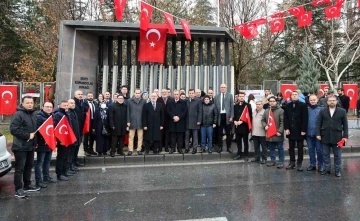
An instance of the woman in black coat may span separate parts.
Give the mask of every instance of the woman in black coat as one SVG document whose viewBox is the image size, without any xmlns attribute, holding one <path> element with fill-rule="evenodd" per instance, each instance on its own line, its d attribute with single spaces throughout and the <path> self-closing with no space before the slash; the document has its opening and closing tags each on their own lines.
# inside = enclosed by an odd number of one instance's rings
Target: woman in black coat
<svg viewBox="0 0 360 221">
<path fill-rule="evenodd" d="M 108 119 L 108 112 L 106 104 L 102 104 L 99 108 L 96 108 L 94 118 L 94 124 L 93 122 L 92 129 L 94 133 L 95 131 L 96 137 L 95 136 L 96 144 L 96 152 L 98 152 L 98 156 L 102 156 L 107 154 L 106 153 L 109 149 L 110 141 L 110 137 Z"/>
</svg>

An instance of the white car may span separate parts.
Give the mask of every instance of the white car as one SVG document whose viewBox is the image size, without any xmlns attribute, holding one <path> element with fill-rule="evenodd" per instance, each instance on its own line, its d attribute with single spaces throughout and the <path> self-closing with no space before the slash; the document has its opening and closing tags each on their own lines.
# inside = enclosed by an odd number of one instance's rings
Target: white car
<svg viewBox="0 0 360 221">
<path fill-rule="evenodd" d="M 6 140 L 5 136 L 4 135 L 0 133 L 0 177 L 4 176 L 6 174 L 10 171 L 12 167 L 11 162 L 11 154 L 7 151 Z"/>
</svg>

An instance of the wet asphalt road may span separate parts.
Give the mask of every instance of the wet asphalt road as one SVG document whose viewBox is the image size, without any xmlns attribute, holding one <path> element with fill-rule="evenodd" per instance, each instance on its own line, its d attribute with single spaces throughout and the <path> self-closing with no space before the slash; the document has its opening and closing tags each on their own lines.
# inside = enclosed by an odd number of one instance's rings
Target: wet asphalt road
<svg viewBox="0 0 360 221">
<path fill-rule="evenodd" d="M 111 168 L 85 168 L 68 182 L 63 182 L 49 185 L 47 189 L 32 194 L 26 199 L 14 199 L 13 172 L 0 179 L 0 221 L 25 220 L 64 220 L 68 221 L 77 220 L 188 220 L 218 217 L 214 220 L 297 220 L 332 220 L 336 221 L 349 220 L 360 220 L 360 158 L 343 159 L 343 178 L 336 178 L 333 174 L 329 176 L 322 176 L 317 172 L 302 172 L 281 170 L 254 163 L 213 162 L 206 164 L 200 164 L 144 166 L 131 166 Z M 308 166 L 308 161 L 304 161 L 304 166 Z"/>
</svg>

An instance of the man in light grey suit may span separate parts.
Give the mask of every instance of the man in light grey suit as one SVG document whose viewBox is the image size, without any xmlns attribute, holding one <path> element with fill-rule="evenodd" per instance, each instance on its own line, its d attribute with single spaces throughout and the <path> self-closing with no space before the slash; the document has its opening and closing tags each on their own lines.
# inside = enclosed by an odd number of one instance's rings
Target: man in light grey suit
<svg viewBox="0 0 360 221">
<path fill-rule="evenodd" d="M 227 151 L 232 154 L 231 147 L 231 143 L 232 139 L 230 134 L 231 132 L 231 125 L 233 121 L 234 113 L 234 106 L 233 95 L 229 93 L 227 93 L 227 87 L 225 84 L 221 84 L 220 87 L 220 91 L 221 93 L 215 96 L 214 101 L 215 99 L 215 105 L 217 109 L 219 114 L 220 114 L 218 118 L 218 144 L 219 148 L 217 152 L 219 153 L 222 152 L 223 142 L 223 129 L 225 129 L 226 133 L 226 139 Z"/>
</svg>

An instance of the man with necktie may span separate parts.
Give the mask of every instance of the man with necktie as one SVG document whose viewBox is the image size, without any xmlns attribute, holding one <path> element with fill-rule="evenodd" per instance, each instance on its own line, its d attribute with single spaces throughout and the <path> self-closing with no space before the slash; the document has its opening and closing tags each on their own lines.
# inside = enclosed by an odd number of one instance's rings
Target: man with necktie
<svg viewBox="0 0 360 221">
<path fill-rule="evenodd" d="M 88 131 L 90 131 L 88 133 L 84 134 L 83 146 L 84 146 L 85 153 L 89 155 L 97 155 L 93 148 L 95 136 L 91 129 L 93 123 L 95 110 L 98 105 L 94 99 L 94 95 L 92 92 L 88 92 L 90 93 L 87 93 L 87 97 L 85 101 L 86 105 L 89 107 L 90 111 L 90 127 Z"/>
<path fill-rule="evenodd" d="M 170 97 L 167 89 L 162 89 L 161 92 L 161 98 L 160 96 L 157 100 L 157 102 L 161 104 L 162 106 L 164 117 L 163 130 L 161 130 L 161 136 L 162 140 L 161 145 L 159 151 L 160 152 L 162 151 L 162 147 L 164 147 L 166 152 L 169 152 L 170 142 L 169 122 L 169 119 L 167 110 L 167 106 L 169 103 L 173 98 Z"/>
</svg>

